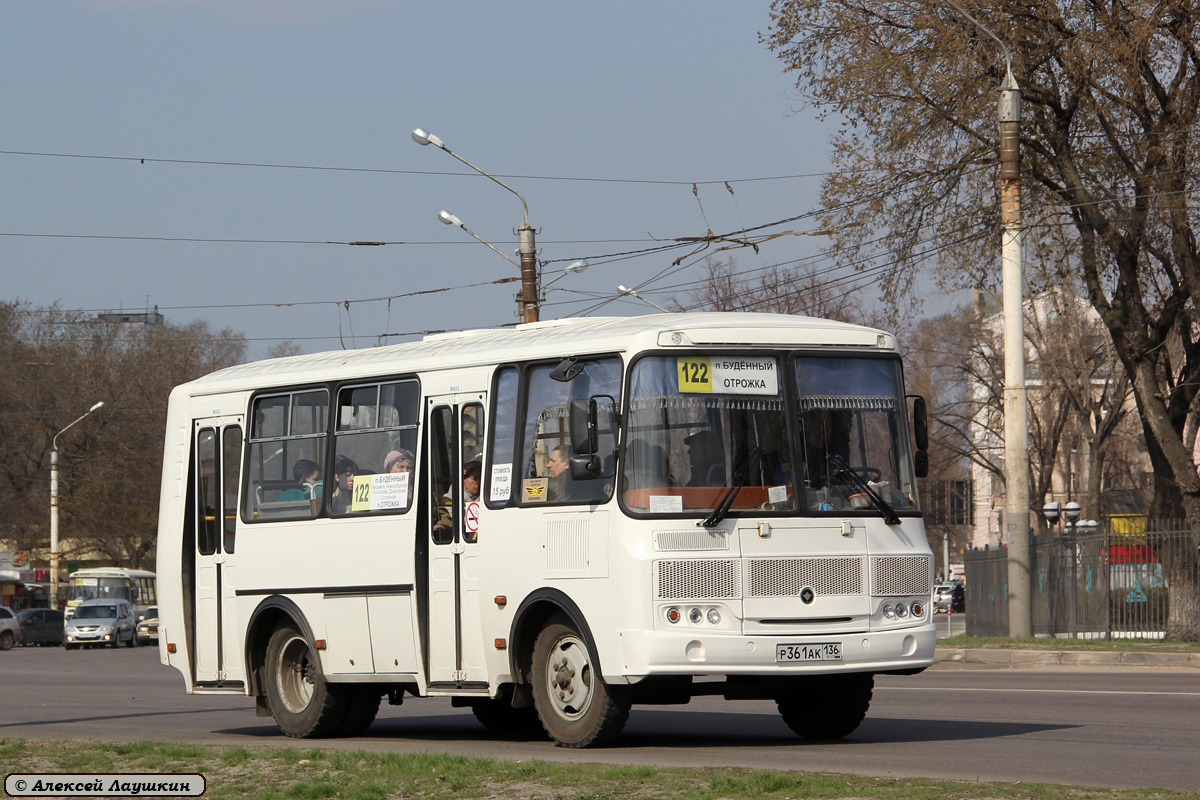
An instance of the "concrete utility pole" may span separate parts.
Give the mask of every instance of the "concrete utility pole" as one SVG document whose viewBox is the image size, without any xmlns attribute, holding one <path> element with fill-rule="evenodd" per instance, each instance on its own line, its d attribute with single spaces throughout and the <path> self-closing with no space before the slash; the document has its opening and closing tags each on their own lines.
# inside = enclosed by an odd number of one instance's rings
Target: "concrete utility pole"
<svg viewBox="0 0 1200 800">
<path fill-rule="evenodd" d="M 1029 518 L 1027 391 L 1025 381 L 1023 318 L 1023 238 L 1021 209 L 1019 132 L 1021 115 L 1021 94 L 1009 64 L 999 100 L 1000 139 L 1000 195 L 1002 238 L 1002 264 L 1005 368 L 1004 405 L 1005 465 L 1005 530 L 1007 543 L 1009 631 L 1010 637 L 1029 638 L 1032 634 L 1031 581 L 1031 542 Z"/>
<path fill-rule="evenodd" d="M 998 43 L 1005 57 L 1006 77 L 1000 88 L 999 109 L 1000 137 L 1000 202 L 1001 206 L 1005 381 L 1003 393 L 1005 456 L 1005 540 L 1007 544 L 1009 633 L 1011 637 L 1026 638 L 1032 636 L 1031 569 L 1031 534 L 1029 526 L 1029 485 L 1027 399 L 1024 368 L 1023 299 L 1023 240 L 1020 189 L 1020 160 L 1019 137 L 1021 114 L 1021 92 L 1012 72 L 1011 52 L 1001 39 L 952 0 L 946 0 L 947 4 Z"/>
<path fill-rule="evenodd" d="M 519 313 L 519 321 L 524 322 L 539 322 L 539 297 L 535 234 L 528 218 L 528 207 L 524 197 L 520 193 L 497 178 L 449 149 L 440 138 L 422 129 L 417 129 L 412 132 L 413 140 L 423 146 L 431 144 L 447 153 L 472 169 L 516 195 L 522 201 L 524 212 L 523 220 L 518 230 L 518 251 L 520 258 L 521 290 L 517 298 Z M 460 221 L 451 221 L 439 214 L 443 222 L 465 228 Z M 492 246 L 473 233 L 466 231 L 490 247 Z M 448 217 L 454 217 L 442 211 Z"/>
</svg>

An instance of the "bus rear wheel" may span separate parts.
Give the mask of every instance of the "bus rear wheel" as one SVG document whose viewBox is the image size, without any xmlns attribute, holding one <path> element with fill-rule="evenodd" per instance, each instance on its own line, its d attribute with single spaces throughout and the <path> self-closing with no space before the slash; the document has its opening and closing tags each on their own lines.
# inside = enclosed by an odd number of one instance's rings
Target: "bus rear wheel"
<svg viewBox="0 0 1200 800">
<path fill-rule="evenodd" d="M 306 637 L 288 622 L 275 629 L 268 642 L 266 655 L 264 687 L 268 706 L 276 723 L 285 734 L 294 738 L 322 738 L 336 733 L 346 717 L 347 699 L 344 688 L 330 685 L 322 678 L 316 657 Z"/>
<path fill-rule="evenodd" d="M 843 738 L 856 730 L 866 716 L 873 693 L 873 673 L 851 673 L 813 676 L 800 679 L 794 691 L 776 699 L 777 707 L 784 721 L 795 733 L 803 738 L 829 740 Z"/>
<path fill-rule="evenodd" d="M 532 688 L 535 706 L 543 726 L 558 747 L 583 748 L 606 744 L 618 735 L 627 721 L 630 705 L 625 693 L 608 686 L 603 681 L 580 634 L 565 620 L 553 620 L 543 628 L 534 643 L 532 663 Z"/>
</svg>

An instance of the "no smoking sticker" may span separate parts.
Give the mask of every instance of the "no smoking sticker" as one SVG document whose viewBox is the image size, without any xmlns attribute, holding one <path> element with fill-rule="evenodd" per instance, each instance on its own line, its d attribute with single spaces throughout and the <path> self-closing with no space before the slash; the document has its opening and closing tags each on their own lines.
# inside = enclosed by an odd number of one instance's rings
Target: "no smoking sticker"
<svg viewBox="0 0 1200 800">
<path fill-rule="evenodd" d="M 479 515 L 480 505 L 478 501 L 470 501 L 464 505 L 464 526 L 466 531 L 470 533 L 477 533 L 479 529 Z"/>
</svg>

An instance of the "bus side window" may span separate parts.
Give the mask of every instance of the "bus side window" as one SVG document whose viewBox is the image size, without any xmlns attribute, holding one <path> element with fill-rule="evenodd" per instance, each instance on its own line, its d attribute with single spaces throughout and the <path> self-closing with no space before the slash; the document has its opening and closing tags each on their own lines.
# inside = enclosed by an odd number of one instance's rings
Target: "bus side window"
<svg viewBox="0 0 1200 800">
<path fill-rule="evenodd" d="M 429 484 L 432 528 L 431 534 L 434 544 L 447 544 L 455 540 L 455 526 L 456 504 L 454 495 L 458 482 L 454 477 L 457 467 L 454 422 L 454 415 L 451 408 L 443 406 L 433 410 L 430 416 L 429 461 L 430 467 Z"/>
<path fill-rule="evenodd" d="M 489 467 L 483 492 L 489 507 L 505 507 L 510 502 L 515 474 L 519 472 L 517 467 L 516 442 L 518 398 L 518 371 L 516 367 L 508 366 L 498 369 L 495 378 L 492 405 L 492 424 L 494 429 L 490 438 L 490 456 L 488 460 Z"/>
</svg>

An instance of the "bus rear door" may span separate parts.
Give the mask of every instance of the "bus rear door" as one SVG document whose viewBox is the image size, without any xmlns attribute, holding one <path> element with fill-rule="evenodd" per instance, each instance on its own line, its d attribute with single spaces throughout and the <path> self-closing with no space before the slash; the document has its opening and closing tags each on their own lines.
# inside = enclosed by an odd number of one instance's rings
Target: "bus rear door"
<svg viewBox="0 0 1200 800">
<path fill-rule="evenodd" d="M 465 472 L 473 471 L 477 479 L 483 445 L 483 394 L 464 402 L 459 395 L 427 398 L 429 421 L 425 469 L 429 514 L 428 583 L 428 680 L 431 689 L 487 689 L 487 677 L 483 654 L 476 546 L 478 539 L 478 480 L 473 483 Z"/>
</svg>

